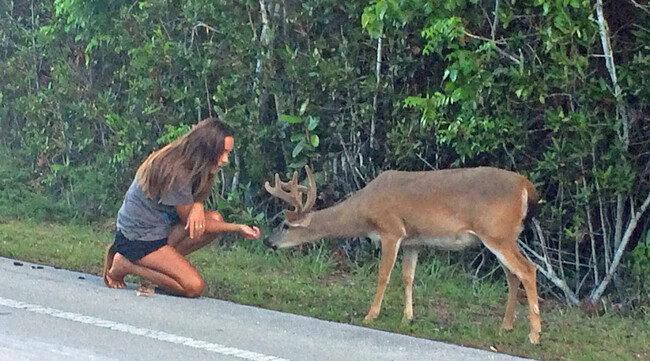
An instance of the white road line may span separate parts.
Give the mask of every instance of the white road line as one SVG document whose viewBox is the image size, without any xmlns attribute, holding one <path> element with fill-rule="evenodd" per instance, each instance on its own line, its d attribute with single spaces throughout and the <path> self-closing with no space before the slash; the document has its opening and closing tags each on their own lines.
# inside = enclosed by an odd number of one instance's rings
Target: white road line
<svg viewBox="0 0 650 361">
<path fill-rule="evenodd" d="M 186 346 L 204 350 L 224 355 L 236 357 L 252 361 L 289 361 L 289 360 L 250 351 L 235 348 L 176 335 L 168 333 L 115 322 L 98 318 L 70 312 L 63 311 L 38 305 L 30 304 L 0 297 L 0 305 L 32 312 L 81 323 L 145 337 L 157 340 Z"/>
</svg>

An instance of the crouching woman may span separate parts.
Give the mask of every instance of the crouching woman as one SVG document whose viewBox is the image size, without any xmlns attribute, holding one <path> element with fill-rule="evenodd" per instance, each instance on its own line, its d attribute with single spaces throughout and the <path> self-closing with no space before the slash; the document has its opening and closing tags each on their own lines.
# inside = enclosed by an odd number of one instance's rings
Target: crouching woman
<svg viewBox="0 0 650 361">
<path fill-rule="evenodd" d="M 124 277 L 129 274 L 137 275 L 153 283 L 167 293 L 189 297 L 199 297 L 205 288 L 203 278 L 184 256 L 209 244 L 222 232 L 239 232 L 243 238 L 256 239 L 260 237 L 260 228 L 225 222 L 217 211 L 205 211 L 203 202 L 209 196 L 216 173 L 221 166 L 228 162 L 229 153 L 233 149 L 234 141 L 232 130 L 216 118 L 208 118 L 198 123 L 187 133 L 149 156 L 139 168 L 117 215 L 115 242 L 106 249 L 103 277 L 105 284 L 112 288 L 126 288 Z"/>
</svg>

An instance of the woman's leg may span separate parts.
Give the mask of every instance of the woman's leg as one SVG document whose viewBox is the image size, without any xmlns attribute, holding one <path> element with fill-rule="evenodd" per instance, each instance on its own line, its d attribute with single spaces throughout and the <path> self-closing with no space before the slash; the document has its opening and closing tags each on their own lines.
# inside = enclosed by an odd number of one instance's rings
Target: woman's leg
<svg viewBox="0 0 650 361">
<path fill-rule="evenodd" d="M 189 237 L 189 233 L 182 224 L 177 224 L 172 229 L 168 238 L 168 245 L 176 249 L 181 254 L 185 256 L 197 250 L 206 246 L 214 241 L 220 233 L 204 233 L 201 237 L 193 239 Z M 210 219 L 223 222 L 223 218 L 218 211 L 206 211 L 205 214 L 206 220 Z"/>
<path fill-rule="evenodd" d="M 116 288 L 126 288 L 124 281 L 124 276 L 128 274 L 133 274 L 139 276 L 156 284 L 166 292 L 177 295 L 189 297 L 197 297 L 201 295 L 205 287 L 203 279 L 195 268 L 191 265 L 187 259 L 173 248 L 166 245 L 135 262 L 131 262 L 120 254 L 118 252 L 114 255 L 112 264 L 105 278 L 109 287 Z"/>
<path fill-rule="evenodd" d="M 123 278 L 128 274 L 136 275 L 152 282 L 162 288 L 168 293 L 190 297 L 197 297 L 203 292 L 204 286 L 203 280 L 194 267 L 186 260 L 184 256 L 213 242 L 219 233 L 205 233 L 197 239 L 191 239 L 183 224 L 176 224 L 172 229 L 168 238 L 167 245 L 135 262 L 131 262 L 120 254 L 115 252 L 111 246 L 107 248 L 105 258 L 104 281 L 109 288 L 127 288 Z M 218 211 L 206 211 L 205 217 L 222 222 L 223 218 Z"/>
</svg>

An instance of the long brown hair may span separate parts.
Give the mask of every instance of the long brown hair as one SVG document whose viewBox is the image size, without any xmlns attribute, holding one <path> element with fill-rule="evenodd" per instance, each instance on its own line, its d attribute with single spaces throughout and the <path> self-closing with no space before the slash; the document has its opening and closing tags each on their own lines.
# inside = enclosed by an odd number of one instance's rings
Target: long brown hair
<svg viewBox="0 0 650 361">
<path fill-rule="evenodd" d="M 174 187 L 178 187 L 191 182 L 194 201 L 203 201 L 209 196 L 213 183 L 215 174 L 213 172 L 225 150 L 225 138 L 233 135 L 232 129 L 214 116 L 203 120 L 196 124 L 189 132 L 155 152 L 149 155 L 139 168 L 136 174 L 138 181 L 146 195 L 153 199 L 157 199 Z"/>
</svg>

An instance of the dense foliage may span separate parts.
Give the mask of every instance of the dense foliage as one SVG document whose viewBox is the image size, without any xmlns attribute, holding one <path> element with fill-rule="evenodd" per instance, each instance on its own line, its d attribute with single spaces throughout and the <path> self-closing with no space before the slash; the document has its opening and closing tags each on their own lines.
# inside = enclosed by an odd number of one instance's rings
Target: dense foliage
<svg viewBox="0 0 650 361">
<path fill-rule="evenodd" d="M 0 143 L 31 175 L 24 181 L 59 204 L 67 203 L 77 217 L 113 216 L 137 165 L 151 150 L 172 139 L 204 116 L 216 114 L 235 127 L 237 143 L 230 168 L 225 169 L 211 201 L 230 216 L 257 222 L 274 219 L 281 207 L 264 193 L 262 185 L 275 172 L 287 174 L 309 163 L 317 170 L 320 206 L 327 206 L 364 186 L 383 169 L 420 170 L 489 164 L 525 173 L 536 184 L 544 202 L 539 218 L 545 237 L 541 240 L 528 234 L 528 252 L 559 296 L 573 303 L 584 296 L 595 302 L 612 278 L 630 286 L 620 294 L 638 300 L 649 278 L 650 218 L 642 216 L 650 196 L 650 7 L 641 1 L 557 0 L 489 1 L 384 0 L 365 2 L 322 0 L 294 1 L 152 0 L 148 1 L 36 0 L 10 0 L 0 3 Z"/>
</svg>

